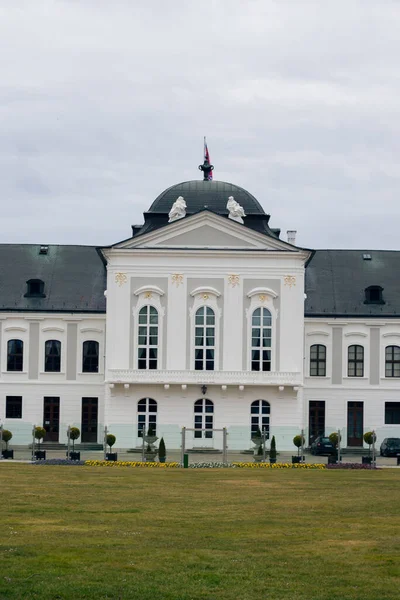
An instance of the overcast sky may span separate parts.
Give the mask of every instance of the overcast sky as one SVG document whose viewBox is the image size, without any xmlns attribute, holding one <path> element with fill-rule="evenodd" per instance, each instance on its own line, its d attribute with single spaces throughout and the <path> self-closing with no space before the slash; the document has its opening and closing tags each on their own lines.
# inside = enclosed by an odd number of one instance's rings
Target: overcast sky
<svg viewBox="0 0 400 600">
<path fill-rule="evenodd" d="M 313 248 L 367 248 L 400 249 L 400 1 L 392 0 L 172 0 L 0 0 L 0 127 L 1 242 L 110 244 L 129 236 L 131 223 L 142 223 L 142 214 L 162 190 L 179 181 L 202 178 L 197 168 L 202 161 L 203 138 L 206 134 L 216 179 L 237 183 L 254 194 L 271 216 L 270 226 L 298 230 L 297 244 Z"/>
</svg>

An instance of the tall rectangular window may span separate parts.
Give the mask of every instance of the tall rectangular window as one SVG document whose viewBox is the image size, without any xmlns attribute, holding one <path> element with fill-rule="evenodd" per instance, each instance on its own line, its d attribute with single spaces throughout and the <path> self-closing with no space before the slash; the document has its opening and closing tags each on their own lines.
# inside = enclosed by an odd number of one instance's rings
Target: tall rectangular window
<svg viewBox="0 0 400 600">
<path fill-rule="evenodd" d="M 400 346 L 387 346 L 385 349 L 385 377 L 400 377 Z"/>
<path fill-rule="evenodd" d="M 310 445 L 317 436 L 324 436 L 325 432 L 325 401 L 309 401 L 309 439 Z"/>
<path fill-rule="evenodd" d="M 7 346 L 7 371 L 23 371 L 23 341 L 18 339 L 13 339 L 8 341 Z"/>
<path fill-rule="evenodd" d="M 348 349 L 348 377 L 363 377 L 364 373 L 364 350 L 363 346 L 359 345 L 351 345 Z"/>
<path fill-rule="evenodd" d="M 90 340 L 83 342 L 82 370 L 83 373 L 98 373 L 99 355 L 99 344 L 97 341 Z"/>
<path fill-rule="evenodd" d="M 138 325 L 138 369 L 157 369 L 158 357 L 158 345 L 159 333 L 158 329 L 159 325 L 158 311 L 155 307 L 148 305 L 141 308 L 139 312 Z"/>
<path fill-rule="evenodd" d="M 326 376 L 326 345 L 316 344 L 311 346 L 310 351 L 310 376 Z"/>
<path fill-rule="evenodd" d="M 400 402 L 385 402 L 385 424 L 390 424 L 388 425 L 396 424 L 396 425 L 400 424 Z"/>
<path fill-rule="evenodd" d="M 22 419 L 22 396 L 6 396 L 6 419 Z"/>
<path fill-rule="evenodd" d="M 45 342 L 45 372 L 60 372 L 61 368 L 61 342 L 57 340 L 49 340 Z"/>
</svg>

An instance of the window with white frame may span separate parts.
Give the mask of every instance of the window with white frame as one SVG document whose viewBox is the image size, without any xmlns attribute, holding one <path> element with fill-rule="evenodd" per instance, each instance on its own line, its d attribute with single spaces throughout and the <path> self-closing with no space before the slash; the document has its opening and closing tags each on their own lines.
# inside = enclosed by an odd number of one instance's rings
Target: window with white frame
<svg viewBox="0 0 400 600">
<path fill-rule="evenodd" d="M 266 307 L 259 307 L 253 311 L 251 321 L 251 371 L 271 371 L 272 357 L 272 318 L 271 313 Z"/>
<path fill-rule="evenodd" d="M 393 345 L 385 347 L 385 377 L 400 377 L 400 347 Z"/>
<path fill-rule="evenodd" d="M 315 344 L 310 347 L 310 376 L 326 376 L 326 346 L 322 344 Z"/>
<path fill-rule="evenodd" d="M 256 400 L 251 403 L 251 436 L 253 437 L 259 432 L 266 432 L 266 439 L 269 439 L 270 415 L 270 405 L 267 401 L 263 400 Z"/>
<path fill-rule="evenodd" d="M 159 322 L 158 311 L 154 306 L 146 305 L 140 309 L 138 317 L 138 369 L 157 369 L 158 361 L 158 342 L 159 336 L 158 332 Z"/>
<path fill-rule="evenodd" d="M 364 377 L 364 347 L 360 345 L 352 345 L 348 347 L 348 377 Z"/>
<path fill-rule="evenodd" d="M 195 370 L 214 370 L 215 362 L 215 348 L 216 342 L 215 337 L 215 314 L 212 308 L 208 306 L 203 306 L 198 309 L 195 314 Z"/>
<path fill-rule="evenodd" d="M 98 373 L 99 367 L 99 343 L 94 340 L 87 340 L 83 342 L 82 349 L 82 373 Z"/>
<path fill-rule="evenodd" d="M 16 339 L 10 339 L 7 344 L 7 371 L 23 371 L 23 352 L 24 344 L 22 340 Z"/>
<path fill-rule="evenodd" d="M 155 399 L 149 398 L 144 398 L 138 401 L 137 416 L 137 433 L 138 437 L 143 437 L 143 433 L 146 435 L 156 435 L 157 427 L 157 403 Z"/>
<path fill-rule="evenodd" d="M 44 368 L 45 372 L 61 372 L 61 342 L 58 340 L 47 340 L 45 343 L 45 363 Z"/>
<path fill-rule="evenodd" d="M 194 438 L 204 438 L 209 439 L 213 437 L 213 421 L 214 405 L 212 401 L 205 398 L 203 398 L 196 401 L 194 405 Z"/>
</svg>

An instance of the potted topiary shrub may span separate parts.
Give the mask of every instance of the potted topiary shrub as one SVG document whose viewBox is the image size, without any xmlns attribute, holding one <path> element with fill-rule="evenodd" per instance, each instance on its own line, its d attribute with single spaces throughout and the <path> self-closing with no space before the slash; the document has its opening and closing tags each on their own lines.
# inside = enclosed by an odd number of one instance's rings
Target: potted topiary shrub
<svg viewBox="0 0 400 600">
<path fill-rule="evenodd" d="M 106 460 L 109 461 L 117 461 L 117 453 L 112 453 L 112 451 L 111 450 L 116 441 L 116 439 L 115 435 L 111 434 L 107 434 L 106 439 L 106 443 L 109 447 L 110 451 L 109 453 L 106 453 Z"/>
<path fill-rule="evenodd" d="M 366 432 L 363 436 L 364 442 L 369 445 L 368 452 L 368 456 L 362 456 L 362 464 L 371 464 L 372 462 L 371 449 L 372 444 L 376 441 L 376 437 L 374 433 L 375 432 L 370 431 Z"/>
<path fill-rule="evenodd" d="M 276 458 L 277 454 L 276 449 L 276 445 L 275 436 L 272 436 L 271 444 L 270 448 L 269 457 L 270 463 L 272 464 L 276 463 Z"/>
<path fill-rule="evenodd" d="M 45 460 L 46 458 L 46 451 L 42 451 L 41 448 L 41 442 L 45 436 L 46 435 L 46 431 L 43 427 L 39 426 L 36 426 L 34 432 L 34 436 L 35 438 L 38 442 L 38 450 L 35 451 L 35 459 L 38 460 Z"/>
<path fill-rule="evenodd" d="M 6 429 L 5 428 L 2 432 L 2 439 L 5 444 L 6 448 L 2 451 L 2 455 L 4 459 L 13 459 L 14 457 L 13 455 L 14 451 L 8 449 L 8 443 L 12 438 L 12 432 Z"/>
<path fill-rule="evenodd" d="M 71 427 L 69 430 L 69 437 L 71 441 L 72 439 L 72 451 L 70 451 L 69 456 L 70 460 L 80 460 L 80 452 L 75 452 L 74 444 L 76 439 L 77 440 L 80 436 L 80 432 L 79 428 L 75 427 Z"/>
<path fill-rule="evenodd" d="M 338 458 L 338 449 L 339 437 L 337 432 L 333 432 L 328 436 L 330 441 L 334 447 L 336 451 L 337 452 L 333 455 L 329 455 L 328 458 L 328 464 L 337 464 Z"/>
<path fill-rule="evenodd" d="M 166 457 L 166 452 L 165 443 L 163 437 L 162 437 L 159 444 L 158 451 L 158 458 L 160 463 L 165 463 Z"/>
<path fill-rule="evenodd" d="M 292 456 L 292 464 L 299 463 L 301 462 L 301 458 L 305 459 L 305 456 L 301 457 L 300 454 L 300 450 L 302 446 L 304 446 L 305 441 L 303 436 L 301 435 L 295 435 L 293 439 L 293 444 L 297 447 L 298 451 L 297 456 Z"/>
</svg>

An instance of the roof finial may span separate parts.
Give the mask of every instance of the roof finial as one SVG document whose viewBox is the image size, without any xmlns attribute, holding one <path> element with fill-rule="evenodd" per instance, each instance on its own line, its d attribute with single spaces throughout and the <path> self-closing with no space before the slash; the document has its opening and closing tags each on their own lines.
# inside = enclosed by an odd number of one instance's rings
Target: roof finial
<svg viewBox="0 0 400 600">
<path fill-rule="evenodd" d="M 210 164 L 210 159 L 207 145 L 206 141 L 206 137 L 204 137 L 204 161 L 203 165 L 199 165 L 199 170 L 203 171 L 204 176 L 203 180 L 206 181 L 212 181 L 213 177 L 212 171 L 214 170 L 214 166 Z"/>
</svg>

